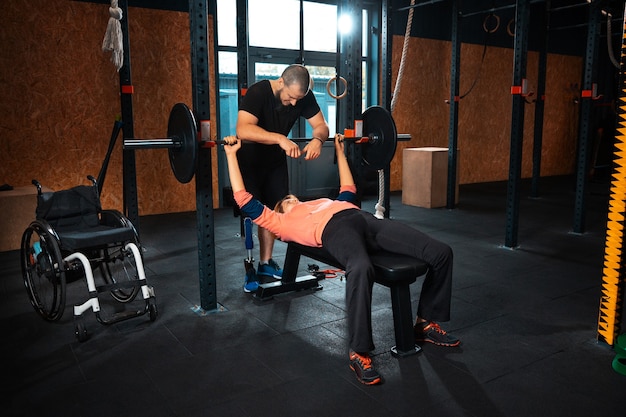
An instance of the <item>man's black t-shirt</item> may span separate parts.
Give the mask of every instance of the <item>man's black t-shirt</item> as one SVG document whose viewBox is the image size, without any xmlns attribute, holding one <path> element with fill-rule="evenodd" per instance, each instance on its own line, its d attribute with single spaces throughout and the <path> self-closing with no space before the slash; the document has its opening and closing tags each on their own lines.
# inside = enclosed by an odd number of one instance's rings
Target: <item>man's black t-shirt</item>
<svg viewBox="0 0 626 417">
<path fill-rule="evenodd" d="M 316 115 L 320 110 L 311 89 L 303 99 L 297 101 L 295 106 L 283 106 L 281 102 L 274 96 L 269 80 L 264 80 L 251 85 L 241 102 L 239 109 L 246 111 L 258 118 L 258 126 L 268 131 L 288 135 L 292 127 L 300 116 L 308 119 Z"/>
</svg>

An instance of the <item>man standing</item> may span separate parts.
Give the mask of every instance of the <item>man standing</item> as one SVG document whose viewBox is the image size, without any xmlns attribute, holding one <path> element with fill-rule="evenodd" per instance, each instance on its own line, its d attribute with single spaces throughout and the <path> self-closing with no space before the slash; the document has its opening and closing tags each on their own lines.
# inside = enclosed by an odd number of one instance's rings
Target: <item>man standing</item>
<svg viewBox="0 0 626 417">
<path fill-rule="evenodd" d="M 273 207 L 282 198 L 289 193 L 289 183 L 287 163 L 287 157 L 298 158 L 304 152 L 306 161 L 319 157 L 323 143 L 329 137 L 329 127 L 310 88 L 311 79 L 308 71 L 303 65 L 295 64 L 287 67 L 278 79 L 260 81 L 249 87 L 240 104 L 236 129 L 237 136 L 244 143 L 237 157 L 247 189 L 266 206 Z M 272 258 L 275 236 L 263 228 L 258 226 L 259 254 L 259 263 L 256 273 L 253 269 L 247 272 L 244 284 L 244 292 L 254 292 L 258 287 L 258 275 L 269 276 L 278 279 L 282 278 L 282 270 Z M 300 117 L 304 117 L 313 129 L 313 139 L 302 149 L 287 137 L 294 124 Z"/>
</svg>

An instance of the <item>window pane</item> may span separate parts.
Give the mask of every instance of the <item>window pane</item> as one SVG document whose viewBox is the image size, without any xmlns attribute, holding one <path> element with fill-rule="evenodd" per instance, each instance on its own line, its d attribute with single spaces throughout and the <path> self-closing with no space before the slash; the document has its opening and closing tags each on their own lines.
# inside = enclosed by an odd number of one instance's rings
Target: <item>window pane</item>
<svg viewBox="0 0 626 417">
<path fill-rule="evenodd" d="M 255 81 L 258 81 L 268 79 L 275 79 L 281 76 L 282 73 L 288 65 L 284 64 L 265 63 L 255 62 Z"/>
<path fill-rule="evenodd" d="M 219 67 L 218 68 L 220 74 L 237 74 L 238 68 L 237 52 L 231 52 L 219 51 L 218 54 Z"/>
<path fill-rule="evenodd" d="M 298 0 L 272 0 L 270 8 L 268 0 L 248 0 L 249 24 L 249 46 L 267 47 L 299 50 L 300 26 L 300 5 Z"/>
<path fill-rule="evenodd" d="M 237 68 L 237 54 L 234 52 L 226 52 L 218 51 L 219 69 L 219 87 L 220 115 L 219 120 L 220 134 L 224 136 L 227 135 L 235 134 L 235 128 L 237 119 L 238 107 L 238 91 Z"/>
<path fill-rule="evenodd" d="M 368 47 L 369 27 L 368 12 L 365 8 L 362 13 L 362 55 L 365 57 L 369 56 L 368 55 Z"/>
<path fill-rule="evenodd" d="M 362 63 L 362 106 L 363 112 L 368 106 L 367 107 L 367 102 L 368 82 L 369 76 L 367 68 L 367 64 L 364 60 Z"/>
<path fill-rule="evenodd" d="M 323 114 L 328 122 L 330 135 L 333 136 L 336 128 L 336 105 L 337 101 L 327 94 L 326 87 L 329 80 L 334 76 L 336 71 L 334 67 L 307 65 L 306 66 L 313 80 L 313 92 Z M 304 137 L 311 137 L 313 133 L 309 124 L 307 122 Z"/>
<path fill-rule="evenodd" d="M 323 114 L 328 122 L 331 134 L 335 131 L 336 119 L 336 100 L 329 96 L 326 91 L 326 86 L 329 80 L 335 76 L 335 68 L 333 67 L 306 65 L 307 68 L 313 80 L 313 92 Z M 277 63 L 267 63 L 255 62 L 255 80 L 258 81 L 268 79 L 277 79 L 288 65 Z M 312 129 L 308 123 L 305 123 L 305 131 L 299 136 L 306 137 L 312 137 Z"/>
<path fill-rule="evenodd" d="M 237 33 L 236 10 L 236 2 L 232 0 L 217 0 L 217 8 L 218 10 L 217 15 L 218 19 L 217 26 L 217 30 L 218 42 L 220 46 L 237 46 Z"/>
<path fill-rule="evenodd" d="M 335 53 L 337 44 L 337 7 L 333 5 L 309 2 L 303 2 L 304 20 L 304 49 L 310 51 L 330 52 Z"/>
</svg>

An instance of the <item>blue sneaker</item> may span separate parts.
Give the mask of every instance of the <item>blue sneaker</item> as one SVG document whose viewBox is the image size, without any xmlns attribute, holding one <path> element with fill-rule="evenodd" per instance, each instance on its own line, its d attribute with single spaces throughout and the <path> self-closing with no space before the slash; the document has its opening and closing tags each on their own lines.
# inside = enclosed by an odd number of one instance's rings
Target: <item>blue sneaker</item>
<svg viewBox="0 0 626 417">
<path fill-rule="evenodd" d="M 277 263 L 272 259 L 270 259 L 267 264 L 263 264 L 259 263 L 257 271 L 257 274 L 260 275 L 272 277 L 276 279 L 281 279 L 283 271 Z"/>
<path fill-rule="evenodd" d="M 259 285 L 258 278 L 254 269 L 255 268 L 251 268 L 246 271 L 246 275 L 244 279 L 244 284 L 243 288 L 246 293 L 254 292 L 258 289 Z"/>
</svg>

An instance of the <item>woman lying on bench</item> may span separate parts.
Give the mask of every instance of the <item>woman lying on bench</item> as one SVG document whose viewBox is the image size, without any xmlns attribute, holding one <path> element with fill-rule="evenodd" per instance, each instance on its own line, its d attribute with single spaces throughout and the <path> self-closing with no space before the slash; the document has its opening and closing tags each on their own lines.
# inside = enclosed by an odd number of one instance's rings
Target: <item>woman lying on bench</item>
<svg viewBox="0 0 626 417">
<path fill-rule="evenodd" d="M 367 252 L 382 250 L 414 257 L 428 263 L 429 269 L 423 284 L 414 329 L 416 342 L 428 342 L 443 346 L 458 346 L 460 341 L 440 328 L 436 321 L 449 321 L 450 315 L 453 252 L 450 247 L 407 225 L 388 219 L 378 219 L 368 212 L 361 210 L 353 203 L 356 199 L 356 187 L 344 152 L 343 135 L 335 135 L 335 145 L 340 181 L 340 193 L 336 200 L 324 198 L 303 202 L 293 195 L 289 195 L 279 201 L 273 210 L 265 206 L 247 192 L 241 175 L 236 155 L 242 144 L 235 136 L 225 137 L 225 149 L 231 185 L 235 200 L 245 215 L 250 217 L 254 223 L 271 231 L 281 240 L 314 247 L 323 247 L 345 266 L 346 286 L 346 298 L 350 352 L 349 357 L 351 367 L 360 382 L 369 385 L 381 383 L 381 377 L 373 367 L 369 352 L 374 349 L 371 321 L 371 305 L 374 271 Z"/>
</svg>

